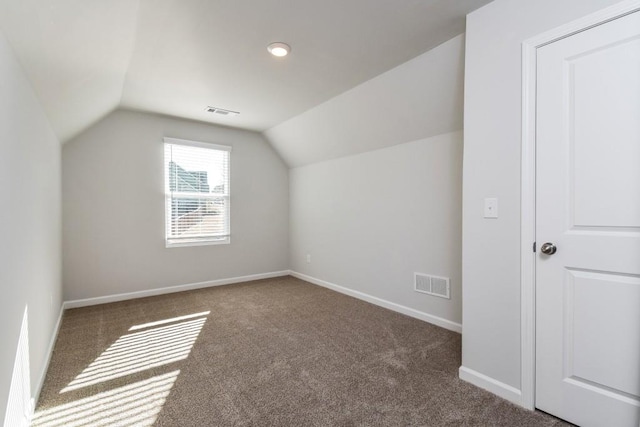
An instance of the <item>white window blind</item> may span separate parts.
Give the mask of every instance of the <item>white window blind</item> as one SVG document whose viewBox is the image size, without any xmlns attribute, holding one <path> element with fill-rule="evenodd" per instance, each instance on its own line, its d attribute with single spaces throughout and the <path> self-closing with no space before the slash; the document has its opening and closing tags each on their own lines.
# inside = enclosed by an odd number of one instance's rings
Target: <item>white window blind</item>
<svg viewBox="0 0 640 427">
<path fill-rule="evenodd" d="M 231 147 L 168 138 L 164 138 L 164 156 L 166 211 L 166 246 L 182 246 L 219 243 L 228 243 L 230 239 L 230 199 L 229 176 Z"/>
</svg>

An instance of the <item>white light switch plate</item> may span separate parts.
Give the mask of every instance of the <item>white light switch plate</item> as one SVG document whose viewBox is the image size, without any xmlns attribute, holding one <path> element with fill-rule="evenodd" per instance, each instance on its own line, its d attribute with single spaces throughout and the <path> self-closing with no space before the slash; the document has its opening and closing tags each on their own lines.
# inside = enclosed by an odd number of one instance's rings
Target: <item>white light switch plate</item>
<svg viewBox="0 0 640 427">
<path fill-rule="evenodd" d="M 496 198 L 485 198 L 484 203 L 484 218 L 498 218 L 498 199 Z"/>
</svg>

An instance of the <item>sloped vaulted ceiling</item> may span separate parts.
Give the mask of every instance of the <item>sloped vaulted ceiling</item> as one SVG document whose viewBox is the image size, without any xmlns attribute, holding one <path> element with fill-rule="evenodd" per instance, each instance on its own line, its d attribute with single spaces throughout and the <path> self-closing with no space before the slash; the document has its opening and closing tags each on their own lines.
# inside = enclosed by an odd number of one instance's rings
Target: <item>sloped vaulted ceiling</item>
<svg viewBox="0 0 640 427">
<path fill-rule="evenodd" d="M 18 57 L 58 137 L 63 141 L 76 134 L 104 116 L 120 104 L 123 86 L 135 39 L 138 5 L 138 1 L 124 0 L 97 1 L 93 0 L 0 0 L 0 25 Z"/>
<path fill-rule="evenodd" d="M 463 113 L 464 47 L 464 36 L 460 35 L 425 53 L 345 92 L 265 132 L 266 137 L 290 167 L 296 167 L 400 144 L 462 129 Z"/>
<path fill-rule="evenodd" d="M 421 54 L 464 31 L 465 15 L 490 0 L 130 0 L 0 0 L 0 27 L 12 45 L 61 140 L 65 142 L 118 106 L 259 131 L 270 129 L 360 84 Z M 292 46 L 292 53 L 286 58 L 271 58 L 266 49 L 267 43 L 283 40 Z M 208 105 L 240 111 L 237 117 L 216 117 L 204 111 Z"/>
</svg>

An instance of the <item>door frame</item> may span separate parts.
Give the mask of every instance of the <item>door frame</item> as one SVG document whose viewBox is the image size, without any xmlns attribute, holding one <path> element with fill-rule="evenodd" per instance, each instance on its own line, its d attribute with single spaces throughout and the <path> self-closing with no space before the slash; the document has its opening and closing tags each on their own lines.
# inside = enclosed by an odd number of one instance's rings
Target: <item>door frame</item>
<svg viewBox="0 0 640 427">
<path fill-rule="evenodd" d="M 535 316 L 536 272 L 536 255 L 533 251 L 533 245 L 536 240 L 536 217 L 535 213 L 536 203 L 536 113 L 537 49 L 549 44 L 640 10 L 640 0 L 626 0 L 526 40 L 522 44 L 522 104 L 521 189 L 521 391 L 521 406 L 531 410 L 535 410 L 535 377 L 536 373 L 535 346 L 536 321 Z"/>
</svg>

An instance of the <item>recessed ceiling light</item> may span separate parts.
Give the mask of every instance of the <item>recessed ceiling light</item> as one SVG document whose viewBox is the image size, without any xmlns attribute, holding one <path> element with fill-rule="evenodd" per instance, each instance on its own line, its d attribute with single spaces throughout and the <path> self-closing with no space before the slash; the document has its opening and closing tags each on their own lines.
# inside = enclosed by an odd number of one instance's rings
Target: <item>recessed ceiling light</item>
<svg viewBox="0 0 640 427">
<path fill-rule="evenodd" d="M 279 57 L 283 57 L 287 55 L 290 51 L 291 50 L 290 46 L 285 43 L 279 42 L 275 42 L 270 44 L 269 44 L 267 48 L 270 53 L 275 56 Z"/>
</svg>

